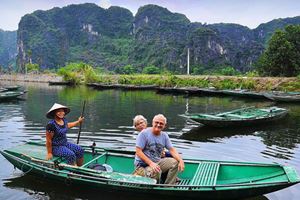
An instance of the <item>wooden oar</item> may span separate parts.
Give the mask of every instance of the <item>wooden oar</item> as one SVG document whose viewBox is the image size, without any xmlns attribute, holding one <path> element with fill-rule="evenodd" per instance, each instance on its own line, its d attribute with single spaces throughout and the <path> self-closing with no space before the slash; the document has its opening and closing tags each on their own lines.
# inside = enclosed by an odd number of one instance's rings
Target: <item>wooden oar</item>
<svg viewBox="0 0 300 200">
<path fill-rule="evenodd" d="M 80 135 L 81 133 L 82 123 L 80 123 L 78 135 L 77 140 L 77 144 L 79 144 Z M 83 117 L 85 108 L 86 100 L 84 100 L 83 105 L 81 116 L 82 117 Z"/>
</svg>

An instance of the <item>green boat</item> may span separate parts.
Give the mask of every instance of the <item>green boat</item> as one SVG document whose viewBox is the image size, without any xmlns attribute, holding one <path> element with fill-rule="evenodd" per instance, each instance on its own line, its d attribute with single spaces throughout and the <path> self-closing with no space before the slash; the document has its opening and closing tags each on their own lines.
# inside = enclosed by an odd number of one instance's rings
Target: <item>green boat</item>
<svg viewBox="0 0 300 200">
<path fill-rule="evenodd" d="M 233 90 L 222 90 L 222 92 L 224 95 L 240 97 L 251 98 L 255 98 L 264 99 L 265 97 L 263 92 L 256 92 L 245 89 L 237 89 Z"/>
<path fill-rule="evenodd" d="M 0 88 L 0 93 L 3 92 L 9 91 L 5 88 Z"/>
<path fill-rule="evenodd" d="M 123 150 L 113 150 L 98 148 L 84 147 L 85 151 L 84 158 L 85 162 L 83 166 L 77 167 L 65 164 L 60 158 L 54 158 L 49 161 L 45 161 L 46 153 L 46 149 L 45 144 L 34 142 L 29 142 L 0 152 L 1 154 L 16 167 L 21 170 L 26 174 L 31 174 L 49 181 L 51 179 L 59 184 L 64 184 L 77 185 L 91 187 L 98 190 L 100 196 L 103 191 L 115 191 L 135 194 L 150 195 L 154 198 L 165 198 L 169 197 L 177 199 L 187 198 L 198 199 L 239 199 L 261 195 L 272 192 L 291 186 L 300 182 L 300 178 L 294 168 L 277 164 L 251 163 L 239 162 L 218 161 L 193 159 L 185 159 L 185 171 L 179 174 L 180 182 L 176 185 L 157 184 L 156 181 L 150 178 L 132 175 L 134 168 L 134 152 Z M 88 168 L 94 164 L 109 165 L 113 170 L 113 172 L 101 171 Z"/>
<path fill-rule="evenodd" d="M 22 95 L 26 93 L 25 92 L 17 91 L 8 91 L 4 92 L 0 92 L 0 102 L 3 101 L 7 101 L 16 99 Z"/>
<path fill-rule="evenodd" d="M 288 112 L 286 109 L 277 107 L 255 108 L 254 106 L 245 108 L 234 110 L 227 112 L 210 114 L 204 113 L 185 114 L 180 116 L 184 117 L 193 121 L 203 124 L 207 126 L 216 127 L 242 126 L 250 126 L 256 124 L 261 124 L 278 120 L 286 116 Z"/>
<path fill-rule="evenodd" d="M 280 102 L 290 102 L 299 103 L 300 101 L 300 92 L 268 92 L 270 93 L 265 93 L 264 96 L 269 99 L 273 101 Z"/>
<path fill-rule="evenodd" d="M 15 91 L 20 89 L 22 87 L 17 85 L 13 85 L 11 86 L 5 86 L 5 90 L 6 89 L 9 91 Z"/>
</svg>

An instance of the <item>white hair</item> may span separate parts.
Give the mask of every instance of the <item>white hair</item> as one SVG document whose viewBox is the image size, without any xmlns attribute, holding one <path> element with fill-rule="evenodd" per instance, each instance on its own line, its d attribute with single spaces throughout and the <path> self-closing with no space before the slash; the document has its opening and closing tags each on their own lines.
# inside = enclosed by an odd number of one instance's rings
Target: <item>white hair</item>
<svg viewBox="0 0 300 200">
<path fill-rule="evenodd" d="M 153 119 L 154 120 L 156 118 L 162 118 L 165 122 L 166 125 L 167 123 L 167 118 L 162 114 L 158 114 L 154 116 Z"/>
<path fill-rule="evenodd" d="M 137 126 L 135 125 L 139 122 L 138 121 L 142 120 L 143 121 L 147 124 L 147 119 L 142 115 L 136 115 L 133 119 L 133 126 Z"/>
</svg>

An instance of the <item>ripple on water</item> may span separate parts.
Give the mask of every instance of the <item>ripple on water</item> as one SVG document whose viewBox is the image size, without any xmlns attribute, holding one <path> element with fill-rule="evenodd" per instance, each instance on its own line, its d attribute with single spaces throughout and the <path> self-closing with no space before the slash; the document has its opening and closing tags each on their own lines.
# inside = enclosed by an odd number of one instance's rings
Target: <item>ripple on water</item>
<svg viewBox="0 0 300 200">
<path fill-rule="evenodd" d="M 87 89 L 64 87 L 39 86 L 29 89 L 28 96 L 29 101 L 14 103 L 0 104 L 0 148 L 5 149 L 30 140 L 37 141 L 41 139 L 45 140 L 45 125 L 47 121 L 44 114 L 52 105 L 54 101 L 64 103 L 72 107 L 72 112 L 68 115 L 68 119 L 77 119 L 81 112 L 78 106 L 85 95 L 93 98 L 86 107 L 87 116 L 81 133 L 80 144 L 90 146 L 94 140 L 98 147 L 134 150 L 137 133 L 132 126 L 132 119 L 137 113 L 141 113 L 149 119 L 156 113 L 163 112 L 168 118 L 168 133 L 174 145 L 184 157 L 198 158 L 209 160 L 225 160 L 255 162 L 275 162 L 294 166 L 300 172 L 300 151 L 299 147 L 300 139 L 300 105 L 286 106 L 292 113 L 288 120 L 266 126 L 258 127 L 219 129 L 210 129 L 186 120 L 177 115 L 188 112 L 215 112 L 231 110 L 239 107 L 255 105 L 262 106 L 267 104 L 256 101 L 247 101 L 229 98 L 203 97 L 182 98 L 181 96 L 174 97 L 166 95 L 162 96 L 151 92 L 96 91 Z M 55 199 L 74 199 L 82 197 L 81 193 L 70 192 L 67 196 L 63 196 L 65 189 L 60 194 L 58 186 L 52 186 L 51 190 L 39 186 L 47 183 L 40 183 L 24 176 L 9 183 L 5 181 L 4 186 L 0 188 L 0 192 L 9 194 L 4 198 L 19 199 L 46 199 L 53 193 L 58 194 Z M 297 199 L 300 194 L 300 188 L 298 185 L 267 196 L 272 200 L 283 199 Z M 12 166 L 0 156 L 0 178 L 14 177 Z M 69 131 L 68 136 L 69 141 L 76 141 L 78 127 Z"/>
</svg>

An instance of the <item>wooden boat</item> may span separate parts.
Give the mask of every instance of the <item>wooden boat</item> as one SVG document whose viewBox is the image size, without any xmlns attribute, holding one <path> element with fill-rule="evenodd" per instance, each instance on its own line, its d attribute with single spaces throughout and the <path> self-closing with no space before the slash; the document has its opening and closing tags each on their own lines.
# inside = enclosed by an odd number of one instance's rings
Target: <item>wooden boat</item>
<svg viewBox="0 0 300 200">
<path fill-rule="evenodd" d="M 3 92 L 9 91 L 5 88 L 0 88 L 0 93 Z"/>
<path fill-rule="evenodd" d="M 64 85 L 71 86 L 75 84 L 69 81 L 49 81 L 48 84 L 53 86 L 58 85 Z"/>
<path fill-rule="evenodd" d="M 277 107 L 258 108 L 252 107 L 247 107 L 249 108 L 244 108 L 221 113 L 210 114 L 204 113 L 199 113 L 180 115 L 181 116 L 190 119 L 194 121 L 208 126 L 217 127 L 240 126 L 249 126 L 254 124 L 265 123 L 280 119 L 287 115 L 288 111 L 286 109 Z"/>
<path fill-rule="evenodd" d="M 181 88 L 173 87 L 161 87 L 157 88 L 157 93 L 166 94 L 168 93 L 173 94 L 187 94 L 187 91 L 185 90 L 179 89 Z"/>
<path fill-rule="evenodd" d="M 273 101 L 280 102 L 300 102 L 300 92 L 268 92 L 270 93 L 265 93 L 264 96 L 269 99 Z"/>
<path fill-rule="evenodd" d="M 187 198 L 192 199 L 237 199 L 250 197 L 264 194 L 285 188 L 300 182 L 300 178 L 294 168 L 277 164 L 252 163 L 238 162 L 219 161 L 192 159 L 185 159 L 185 170 L 178 175 L 181 180 L 179 184 L 173 185 L 159 184 L 154 180 L 149 178 L 132 175 L 133 170 L 134 152 L 130 152 L 125 150 L 110 150 L 98 148 L 84 147 L 85 151 L 84 158 L 85 162 L 83 166 L 79 167 L 71 166 L 66 164 L 59 158 L 55 158 L 50 161 L 44 160 L 46 156 L 46 149 L 44 144 L 33 142 L 29 142 L 0 152 L 1 154 L 16 167 L 21 170 L 26 174 L 34 175 L 38 177 L 56 180 L 60 184 L 68 183 L 69 184 L 92 187 L 99 189 L 99 195 L 104 191 L 110 190 L 127 193 L 150 195 L 154 198 L 164 198 L 169 197 L 177 199 Z M 106 164 L 112 167 L 113 172 L 102 171 L 91 169 L 88 166 L 98 164 Z"/>
<path fill-rule="evenodd" d="M 252 98 L 265 98 L 264 93 L 262 92 L 256 92 L 245 89 L 238 89 L 234 90 L 222 90 L 222 92 L 224 95 L 233 96 L 241 97 Z"/>
<path fill-rule="evenodd" d="M 116 84 L 108 84 L 92 83 L 88 83 L 87 86 L 99 90 L 114 89 L 131 90 L 153 90 L 157 88 L 155 85 L 134 85 Z"/>
<path fill-rule="evenodd" d="M 20 89 L 21 87 L 22 86 L 14 85 L 12 86 L 5 86 L 5 90 L 6 89 L 9 91 L 15 91 Z"/>
<path fill-rule="evenodd" d="M 7 91 L 5 92 L 1 92 L 0 95 L 0 101 L 6 101 L 16 99 L 20 96 L 26 93 L 25 91 L 21 92 L 23 91 Z"/>
<path fill-rule="evenodd" d="M 196 95 L 197 95 L 201 94 L 201 90 L 197 87 L 161 87 L 157 88 L 157 93 L 164 93 L 179 94 Z"/>
<path fill-rule="evenodd" d="M 221 95 L 223 94 L 222 90 L 219 90 L 213 87 L 208 87 L 210 88 L 199 88 L 199 90 L 202 94 L 207 95 Z"/>
</svg>

